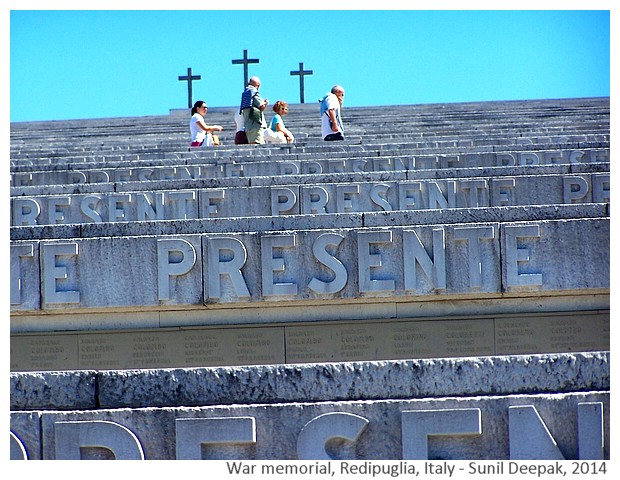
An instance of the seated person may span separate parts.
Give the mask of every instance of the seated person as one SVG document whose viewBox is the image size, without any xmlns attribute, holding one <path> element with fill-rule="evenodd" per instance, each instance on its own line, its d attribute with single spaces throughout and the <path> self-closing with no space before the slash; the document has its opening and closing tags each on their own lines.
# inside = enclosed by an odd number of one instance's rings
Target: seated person
<svg viewBox="0 0 620 480">
<path fill-rule="evenodd" d="M 270 123 L 270 125 L 264 135 L 266 142 L 273 143 L 294 143 L 294 136 L 285 126 L 282 117 L 288 113 L 288 105 L 286 102 L 279 100 L 274 104 L 273 109 L 275 114 Z"/>
<path fill-rule="evenodd" d="M 191 139 L 191 146 L 194 147 L 204 146 L 209 147 L 215 146 L 220 144 L 218 136 L 213 133 L 216 131 L 222 131 L 223 127 L 219 125 L 208 125 L 205 123 L 203 115 L 206 115 L 207 110 L 207 106 L 204 101 L 198 100 L 194 105 L 191 111 L 192 115 L 189 123 Z"/>
</svg>

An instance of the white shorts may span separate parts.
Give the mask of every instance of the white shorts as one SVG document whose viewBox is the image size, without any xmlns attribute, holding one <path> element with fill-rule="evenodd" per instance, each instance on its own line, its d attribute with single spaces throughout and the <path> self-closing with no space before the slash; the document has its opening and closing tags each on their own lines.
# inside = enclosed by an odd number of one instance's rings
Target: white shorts
<svg viewBox="0 0 620 480">
<path fill-rule="evenodd" d="M 269 128 L 267 128 L 264 132 L 264 138 L 266 143 L 270 143 L 277 144 L 287 143 L 287 141 L 283 133 L 281 132 L 275 132 Z"/>
</svg>

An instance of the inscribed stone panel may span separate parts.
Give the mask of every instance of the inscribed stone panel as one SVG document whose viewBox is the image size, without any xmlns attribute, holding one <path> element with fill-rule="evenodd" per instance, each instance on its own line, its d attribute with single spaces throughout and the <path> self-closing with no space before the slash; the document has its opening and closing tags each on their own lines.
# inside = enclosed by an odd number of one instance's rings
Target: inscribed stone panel
<svg viewBox="0 0 620 480">
<path fill-rule="evenodd" d="M 10 362 L 12 371 L 61 370 L 79 369 L 78 359 L 77 335 L 40 335 L 32 336 L 26 335 L 22 336 L 12 337 L 10 343 Z"/>
<path fill-rule="evenodd" d="M 514 353 L 523 354 L 539 352 L 567 352 L 609 350 L 610 346 L 610 318 L 608 313 L 591 313 L 593 314 L 540 316 L 527 316 L 495 319 L 496 353 L 500 355 L 506 355 Z"/>
</svg>

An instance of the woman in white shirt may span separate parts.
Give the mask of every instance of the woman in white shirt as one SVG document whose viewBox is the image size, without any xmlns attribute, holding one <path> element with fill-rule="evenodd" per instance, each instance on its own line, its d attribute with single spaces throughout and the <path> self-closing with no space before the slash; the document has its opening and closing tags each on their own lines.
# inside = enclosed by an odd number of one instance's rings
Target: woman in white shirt
<svg viewBox="0 0 620 480">
<path fill-rule="evenodd" d="M 207 125 L 204 120 L 207 110 L 207 106 L 205 102 L 199 99 L 194 105 L 191 111 L 192 116 L 189 123 L 191 138 L 191 147 L 205 146 L 209 147 L 219 145 L 219 137 L 213 133 L 216 131 L 222 131 L 223 127 L 219 125 Z"/>
</svg>

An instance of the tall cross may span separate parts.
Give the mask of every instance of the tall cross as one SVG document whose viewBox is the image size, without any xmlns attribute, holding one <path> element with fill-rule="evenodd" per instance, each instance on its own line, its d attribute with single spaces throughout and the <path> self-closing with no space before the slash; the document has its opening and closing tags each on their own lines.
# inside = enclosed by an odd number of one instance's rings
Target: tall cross
<svg viewBox="0 0 620 480">
<path fill-rule="evenodd" d="M 200 75 L 192 76 L 192 72 L 191 68 L 188 68 L 188 72 L 186 76 L 179 76 L 178 79 L 180 81 L 187 81 L 188 83 L 188 108 L 192 108 L 192 81 L 195 80 L 200 80 L 201 76 Z"/>
<path fill-rule="evenodd" d="M 314 71 L 310 70 L 304 70 L 303 67 L 303 62 L 299 62 L 299 70 L 297 71 L 291 71 L 290 74 L 291 76 L 295 75 L 299 75 L 300 79 L 300 103 L 304 104 L 304 75 L 312 75 Z"/>
<path fill-rule="evenodd" d="M 248 59 L 247 54 L 247 50 L 243 50 L 243 59 L 233 60 L 232 59 L 232 64 L 243 64 L 244 66 L 244 87 L 247 86 L 248 82 L 248 64 L 253 63 L 259 63 L 259 59 Z"/>
</svg>

